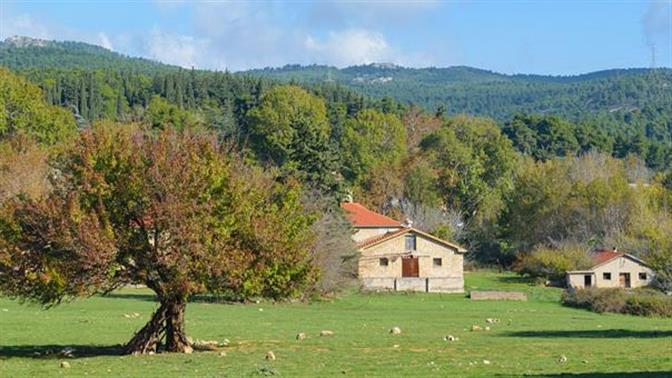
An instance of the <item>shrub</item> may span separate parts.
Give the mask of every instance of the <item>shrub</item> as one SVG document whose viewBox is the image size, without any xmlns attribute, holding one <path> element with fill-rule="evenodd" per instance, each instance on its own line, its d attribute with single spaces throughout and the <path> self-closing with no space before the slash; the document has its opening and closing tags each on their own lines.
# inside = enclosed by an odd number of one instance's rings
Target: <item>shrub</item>
<svg viewBox="0 0 672 378">
<path fill-rule="evenodd" d="M 625 306 L 626 300 L 626 293 L 623 289 L 617 288 L 600 289 L 596 288 L 588 288 L 586 289 L 571 289 L 563 292 L 562 299 L 562 303 L 572 307 L 585 308 L 600 313 L 607 312 L 622 313 Z"/>
<path fill-rule="evenodd" d="M 672 296 L 661 295 L 660 293 L 654 292 L 655 293 L 636 294 L 629 296 L 626 301 L 625 312 L 633 315 L 667 317 L 672 317 Z"/>
<path fill-rule="evenodd" d="M 587 249 L 578 244 L 565 244 L 556 249 L 545 247 L 538 247 L 530 253 L 519 257 L 518 261 L 513 268 L 520 274 L 536 278 L 553 281 L 558 284 L 564 279 L 567 271 L 586 268 L 590 266 L 591 262 L 587 253 Z"/>
<path fill-rule="evenodd" d="M 588 288 L 586 289 L 568 289 L 563 292 L 561 300 L 564 305 L 574 307 L 588 309 L 595 312 L 602 313 L 606 312 L 630 314 L 634 315 L 647 316 L 672 317 L 672 296 L 667 296 L 655 290 L 649 289 L 640 289 L 629 291 L 619 288 Z"/>
</svg>

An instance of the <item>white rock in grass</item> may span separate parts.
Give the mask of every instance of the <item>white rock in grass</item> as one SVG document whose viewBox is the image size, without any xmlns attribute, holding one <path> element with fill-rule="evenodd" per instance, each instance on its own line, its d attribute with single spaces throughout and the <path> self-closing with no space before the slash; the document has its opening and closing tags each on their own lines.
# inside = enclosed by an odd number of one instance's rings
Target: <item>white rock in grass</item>
<svg viewBox="0 0 672 378">
<path fill-rule="evenodd" d="M 472 332 L 476 332 L 481 331 L 483 330 L 481 326 L 477 325 L 472 325 L 471 330 Z"/>
<path fill-rule="evenodd" d="M 568 359 L 567 358 L 565 355 L 561 355 L 558 359 L 558 363 L 563 363 L 567 362 Z"/>
<path fill-rule="evenodd" d="M 70 347 L 66 347 L 61 350 L 60 354 L 65 357 L 73 357 L 73 352 L 76 351 L 72 348 Z"/>
<path fill-rule="evenodd" d="M 306 339 L 306 334 L 302 332 L 296 335 L 296 340 L 302 340 Z"/>
<path fill-rule="evenodd" d="M 276 357 L 273 351 L 268 351 L 266 354 L 265 359 L 271 361 L 277 360 L 276 359 Z"/>
<path fill-rule="evenodd" d="M 491 363 L 491 361 L 483 359 L 485 360 L 482 361 L 484 365 L 490 365 Z"/>
<path fill-rule="evenodd" d="M 60 364 L 60 367 L 63 368 L 67 369 L 71 367 L 71 366 L 68 362 L 64 361 L 63 360 Z"/>
<path fill-rule="evenodd" d="M 320 332 L 320 336 L 333 336 L 334 334 L 334 332 L 330 330 L 323 330 Z"/>
<path fill-rule="evenodd" d="M 392 334 L 401 334 L 401 330 L 400 328 L 395 326 L 396 327 L 391 328 L 389 332 Z"/>
<path fill-rule="evenodd" d="M 448 335 L 444 337 L 444 340 L 447 341 L 451 342 L 456 341 L 460 340 L 459 339 L 459 338 L 452 335 Z"/>
<path fill-rule="evenodd" d="M 221 357 L 225 357 L 227 355 L 225 351 L 220 351 L 218 355 Z"/>
</svg>

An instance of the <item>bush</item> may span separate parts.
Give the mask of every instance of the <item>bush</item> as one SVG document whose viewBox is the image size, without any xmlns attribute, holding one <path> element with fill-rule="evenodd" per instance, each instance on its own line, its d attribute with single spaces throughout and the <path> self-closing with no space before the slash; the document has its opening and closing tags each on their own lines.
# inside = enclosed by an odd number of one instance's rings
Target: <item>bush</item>
<svg viewBox="0 0 672 378">
<path fill-rule="evenodd" d="M 537 248 L 530 253 L 520 257 L 514 267 L 517 272 L 522 275 L 527 275 L 533 278 L 551 281 L 558 284 L 564 280 L 567 271 L 586 268 L 590 266 L 591 262 L 587 253 L 587 249 L 580 245 L 574 244 L 567 244 L 556 249 L 545 247 L 541 247 Z"/>
<path fill-rule="evenodd" d="M 634 315 L 665 317 L 672 317 L 672 296 L 668 296 L 657 293 L 651 294 L 638 294 L 629 296 L 626 301 L 625 312 Z"/>
<path fill-rule="evenodd" d="M 561 300 L 564 305 L 572 307 L 588 309 L 595 312 L 602 313 L 607 312 L 646 316 L 672 317 L 672 296 L 667 296 L 655 290 L 647 289 L 640 289 L 629 291 L 619 288 L 588 288 L 586 289 L 568 289 L 563 292 Z"/>
</svg>

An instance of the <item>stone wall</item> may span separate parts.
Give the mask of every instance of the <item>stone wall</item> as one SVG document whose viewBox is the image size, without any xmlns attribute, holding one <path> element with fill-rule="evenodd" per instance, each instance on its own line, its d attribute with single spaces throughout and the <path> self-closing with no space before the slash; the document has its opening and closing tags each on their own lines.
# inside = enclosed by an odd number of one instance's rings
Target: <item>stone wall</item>
<svg viewBox="0 0 672 378">
<path fill-rule="evenodd" d="M 491 291 L 470 291 L 470 298 L 473 300 L 510 300 L 527 301 L 527 294 L 520 292 Z"/>
<path fill-rule="evenodd" d="M 400 277 L 398 278 L 361 278 L 362 285 L 365 290 L 384 291 L 404 291 L 427 292 L 454 293 L 463 293 L 463 279 L 460 277 L 442 277 L 430 278 Z"/>
</svg>

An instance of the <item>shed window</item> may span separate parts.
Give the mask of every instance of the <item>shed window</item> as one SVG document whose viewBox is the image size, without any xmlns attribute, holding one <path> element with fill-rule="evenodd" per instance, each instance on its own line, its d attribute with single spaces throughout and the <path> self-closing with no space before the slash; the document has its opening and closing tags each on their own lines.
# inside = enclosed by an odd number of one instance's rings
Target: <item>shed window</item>
<svg viewBox="0 0 672 378">
<path fill-rule="evenodd" d="M 405 236 L 405 247 L 406 251 L 415 251 L 416 249 L 416 235 L 412 234 Z"/>
<path fill-rule="evenodd" d="M 647 273 L 643 272 L 639 273 L 639 279 L 642 280 L 646 280 L 647 278 Z"/>
<path fill-rule="evenodd" d="M 388 258 L 380 258 L 379 261 L 379 265 L 383 267 L 387 267 L 389 265 L 389 261 Z"/>
<path fill-rule="evenodd" d="M 441 267 L 442 265 L 442 259 L 440 258 L 434 258 L 433 261 L 433 266 L 436 267 Z"/>
<path fill-rule="evenodd" d="M 603 279 L 606 280 L 611 280 L 611 274 L 610 272 L 606 272 L 604 273 L 603 274 Z"/>
</svg>

